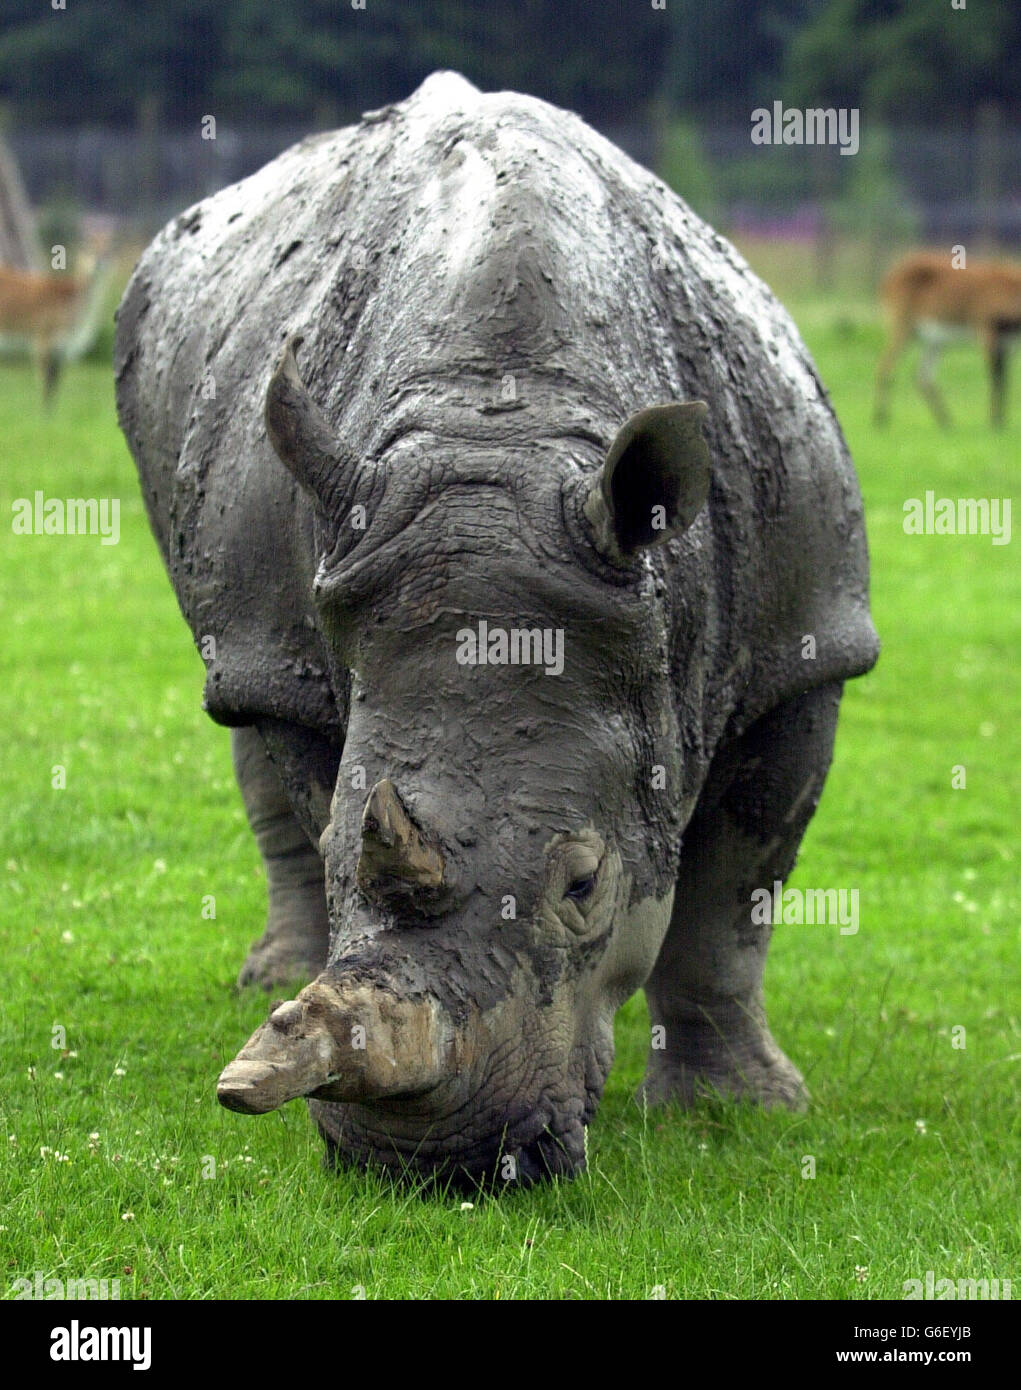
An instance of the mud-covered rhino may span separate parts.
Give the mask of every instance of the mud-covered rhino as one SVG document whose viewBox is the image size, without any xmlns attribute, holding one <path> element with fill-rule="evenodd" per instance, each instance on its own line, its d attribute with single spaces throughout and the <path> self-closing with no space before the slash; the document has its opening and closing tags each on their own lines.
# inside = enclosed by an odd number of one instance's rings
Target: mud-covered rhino
<svg viewBox="0 0 1021 1390">
<path fill-rule="evenodd" d="M 515 93 L 483 94 L 454 74 L 435 74 L 406 102 L 366 115 L 358 126 L 310 138 L 170 223 L 143 255 L 119 311 L 116 357 L 119 416 L 140 471 L 148 512 L 182 609 L 206 662 L 205 707 L 233 732 L 236 773 L 269 876 L 269 926 L 242 969 L 241 982 L 318 977 L 275 1011 L 220 1076 L 218 1098 L 236 1111 L 263 1112 L 304 1095 L 332 1155 L 463 1180 L 492 1174 L 524 1180 L 576 1170 L 612 1058 L 615 1009 L 644 985 L 655 1031 L 643 1090 L 649 1101 L 690 1100 L 706 1088 L 794 1106 L 805 1096 L 801 1076 L 769 1034 L 761 986 L 770 928 L 752 920 L 751 892 L 788 874 L 830 762 L 842 682 L 874 665 L 861 500 L 848 454 L 823 388 L 789 318 L 736 254 L 665 187 L 572 115 Z"/>
</svg>

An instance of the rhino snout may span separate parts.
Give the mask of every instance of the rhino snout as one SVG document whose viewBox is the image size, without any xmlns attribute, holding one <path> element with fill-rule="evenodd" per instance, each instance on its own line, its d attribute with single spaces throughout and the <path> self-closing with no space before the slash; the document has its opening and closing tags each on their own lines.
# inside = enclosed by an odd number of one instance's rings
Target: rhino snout
<svg viewBox="0 0 1021 1390">
<path fill-rule="evenodd" d="M 422 1093 L 443 1082 L 457 1066 L 458 1042 L 450 1021 L 435 998 L 402 999 L 379 985 L 324 973 L 292 999 L 278 1006 L 220 1075 L 217 1090 L 218 1101 L 229 1109 L 252 1114 L 268 1112 L 295 1098 L 309 1095 L 321 1100 L 357 1102 Z"/>
</svg>

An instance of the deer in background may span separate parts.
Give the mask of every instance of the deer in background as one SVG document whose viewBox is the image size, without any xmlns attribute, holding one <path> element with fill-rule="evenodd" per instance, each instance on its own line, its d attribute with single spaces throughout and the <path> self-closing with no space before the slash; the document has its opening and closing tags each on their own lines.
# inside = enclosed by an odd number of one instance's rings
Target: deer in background
<svg viewBox="0 0 1021 1390">
<path fill-rule="evenodd" d="M 887 420 L 889 390 L 894 364 L 912 338 L 920 338 L 923 347 L 915 381 L 941 426 L 948 427 L 951 422 L 934 377 L 940 354 L 949 341 L 965 333 L 976 334 L 984 349 L 991 381 L 991 421 L 995 428 L 1003 425 L 1007 354 L 1010 339 L 1021 331 L 1021 267 L 1006 261 L 985 261 L 954 268 L 947 254 L 915 251 L 896 264 L 885 278 L 879 294 L 891 321 L 890 337 L 879 363 L 876 383 L 875 420 L 878 425 Z"/>
<path fill-rule="evenodd" d="M 31 340 L 41 376 L 44 408 L 51 406 L 64 362 L 89 343 L 101 311 L 106 289 L 114 268 L 110 247 L 105 247 L 98 256 L 91 252 L 86 258 L 86 268 L 75 274 L 64 272 L 43 273 L 0 265 L 0 333 Z"/>
</svg>

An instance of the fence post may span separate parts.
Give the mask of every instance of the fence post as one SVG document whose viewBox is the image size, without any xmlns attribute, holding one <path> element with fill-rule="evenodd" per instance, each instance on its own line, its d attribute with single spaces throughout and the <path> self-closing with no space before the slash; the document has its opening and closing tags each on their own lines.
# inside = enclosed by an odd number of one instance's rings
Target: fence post
<svg viewBox="0 0 1021 1390">
<path fill-rule="evenodd" d="M 159 222 L 160 146 L 160 97 L 153 92 L 140 97 L 137 107 L 138 164 L 138 211 L 143 222 L 148 227 L 153 227 Z"/>
<path fill-rule="evenodd" d="M 37 271 L 42 270 L 42 258 L 34 221 L 17 164 L 4 138 L 3 129 L 7 122 L 5 112 L 0 109 L 0 263 L 24 270 Z"/>
<path fill-rule="evenodd" d="M 979 108 L 976 118 L 977 143 L 976 154 L 975 192 L 978 213 L 977 238 L 980 251 L 985 254 L 995 253 L 1000 248 L 996 214 L 1001 199 L 1000 156 L 1002 125 L 1002 112 L 996 104 L 986 104 Z"/>
</svg>

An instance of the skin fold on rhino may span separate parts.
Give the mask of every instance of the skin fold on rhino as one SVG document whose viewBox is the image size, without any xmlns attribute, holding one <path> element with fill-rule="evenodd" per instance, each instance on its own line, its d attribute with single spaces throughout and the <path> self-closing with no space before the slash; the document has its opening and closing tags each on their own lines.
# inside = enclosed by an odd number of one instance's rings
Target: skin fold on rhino
<svg viewBox="0 0 1021 1390">
<path fill-rule="evenodd" d="M 621 1003 L 644 985 L 654 1030 L 643 1094 L 652 1103 L 722 1091 L 770 1104 L 803 1104 L 803 1079 L 770 1036 L 761 985 L 771 928 L 753 919 L 751 892 L 787 877 L 829 767 L 842 683 L 875 663 L 861 497 L 839 428 L 793 324 L 736 253 L 673 194 L 573 116 L 516 93 L 482 94 L 455 74 L 437 73 L 407 100 L 342 131 L 313 137 L 172 221 L 142 257 L 117 315 L 117 406 L 168 573 L 206 665 L 205 708 L 231 731 L 237 779 L 268 874 L 270 917 L 239 978 L 266 987 L 315 976 L 259 1028 L 219 1079 L 222 1104 L 257 1114 L 304 1096 L 333 1158 L 462 1182 L 576 1173 L 613 1056 L 613 1017 Z"/>
</svg>

